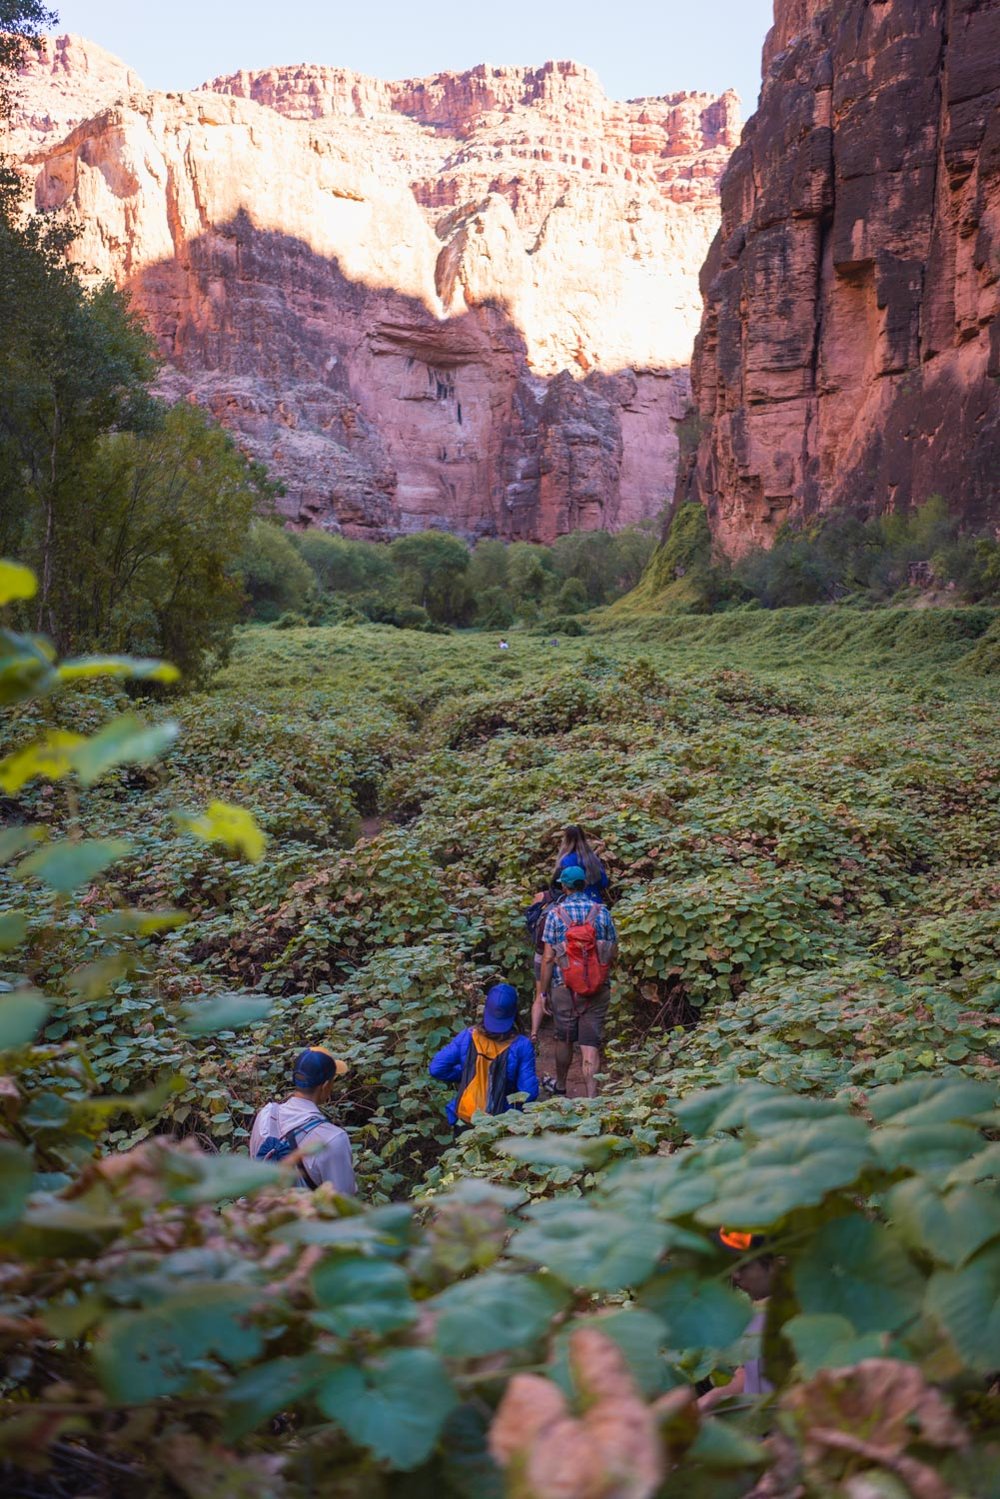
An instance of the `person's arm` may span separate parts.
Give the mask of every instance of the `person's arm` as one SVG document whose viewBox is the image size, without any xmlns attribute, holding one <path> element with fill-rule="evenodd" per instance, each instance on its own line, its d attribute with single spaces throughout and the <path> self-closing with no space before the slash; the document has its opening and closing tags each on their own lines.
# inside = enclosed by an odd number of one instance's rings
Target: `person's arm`
<svg viewBox="0 0 1000 1499">
<path fill-rule="evenodd" d="M 537 998 L 543 1000 L 550 992 L 556 955 L 553 945 L 546 940 L 543 951 L 542 961 L 537 993 Z"/>
<path fill-rule="evenodd" d="M 516 1067 L 513 1086 L 509 1091 L 527 1094 L 526 1102 L 532 1102 L 538 1099 L 539 1089 L 533 1046 L 517 1044 Z"/>
<path fill-rule="evenodd" d="M 464 1063 L 464 1050 L 461 1043 L 464 1032 L 454 1038 L 436 1054 L 429 1064 L 430 1075 L 437 1080 L 445 1082 L 454 1082 L 460 1080 Z"/>
<path fill-rule="evenodd" d="M 355 1196 L 357 1191 L 353 1165 L 352 1151 L 349 1138 L 344 1130 L 336 1126 L 335 1132 L 323 1140 L 322 1149 L 312 1156 L 305 1152 L 304 1167 L 311 1179 L 320 1183 L 329 1182 L 335 1191 L 343 1195 Z"/>
<path fill-rule="evenodd" d="M 745 1380 L 745 1368 L 741 1365 L 735 1372 L 732 1379 L 728 1384 L 715 1387 L 698 1398 L 697 1404 L 701 1414 L 708 1414 L 720 1404 L 743 1393 Z"/>
<path fill-rule="evenodd" d="M 537 1042 L 545 1011 L 545 997 L 540 991 L 536 991 L 531 1010 L 530 1037 L 533 1047 Z"/>
</svg>

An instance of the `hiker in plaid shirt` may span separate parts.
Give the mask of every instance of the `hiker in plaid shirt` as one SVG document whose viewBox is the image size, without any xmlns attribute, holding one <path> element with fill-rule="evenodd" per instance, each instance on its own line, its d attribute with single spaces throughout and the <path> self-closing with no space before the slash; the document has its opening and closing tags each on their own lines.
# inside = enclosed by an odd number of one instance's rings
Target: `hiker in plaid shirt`
<svg viewBox="0 0 1000 1499">
<path fill-rule="evenodd" d="M 585 997 L 573 993 L 565 984 L 558 960 L 564 955 L 567 928 L 590 921 L 594 928 L 600 961 L 612 966 L 617 952 L 617 933 L 608 907 L 592 900 L 585 892 L 586 874 L 578 865 L 560 871 L 558 878 L 566 894 L 546 915 L 543 933 L 544 944 L 537 1000 L 544 1001 L 547 997 L 553 1018 L 556 1047 L 556 1077 L 544 1079 L 545 1086 L 555 1094 L 564 1096 L 575 1044 L 580 1045 L 586 1094 L 589 1098 L 598 1096 L 597 1077 L 600 1070 L 605 1021 L 610 1000 L 610 981 L 606 982 L 595 994 Z"/>
</svg>

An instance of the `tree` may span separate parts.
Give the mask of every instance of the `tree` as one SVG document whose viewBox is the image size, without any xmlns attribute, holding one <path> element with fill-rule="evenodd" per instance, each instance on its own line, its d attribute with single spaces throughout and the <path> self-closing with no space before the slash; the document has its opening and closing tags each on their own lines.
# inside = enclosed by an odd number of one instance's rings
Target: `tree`
<svg viewBox="0 0 1000 1499">
<path fill-rule="evenodd" d="M 380 544 L 336 536 L 320 530 L 310 530 L 292 537 L 301 555 L 313 572 L 318 586 L 324 591 L 335 594 L 357 594 L 369 591 L 391 592 L 396 582 L 396 573 L 388 548 Z"/>
<path fill-rule="evenodd" d="M 551 554 L 547 548 L 529 543 L 515 542 L 508 548 L 508 573 L 510 590 L 516 604 L 522 605 L 528 602 L 538 604 L 555 581 Z"/>
<path fill-rule="evenodd" d="M 390 554 L 404 593 L 411 602 L 421 605 L 435 622 L 446 624 L 463 624 L 469 617 L 471 604 L 468 583 L 469 551 L 456 536 L 441 531 L 427 531 L 399 538 L 391 543 Z"/>
<path fill-rule="evenodd" d="M 162 412 L 148 388 L 156 367 L 151 338 L 129 306 L 127 296 L 108 285 L 88 292 L 62 258 L 60 240 L 35 219 L 23 227 L 0 216 L 0 476 L 0 536 L 6 548 L 33 564 L 41 579 L 34 623 L 47 630 L 62 650 L 69 644 L 52 597 L 57 574 L 75 566 L 75 534 L 84 520 L 89 501 L 85 476 L 92 468 L 95 452 L 108 432 L 152 431 Z"/>
<path fill-rule="evenodd" d="M 299 552 L 289 533 L 278 525 L 259 520 L 253 523 L 235 563 L 235 572 L 245 589 L 256 618 L 273 621 L 287 611 L 298 612 L 305 607 L 314 588 L 314 575 Z"/>
<path fill-rule="evenodd" d="M 469 585 L 474 595 L 479 596 L 489 589 L 505 589 L 508 584 L 508 549 L 504 543 L 496 539 L 483 539 L 477 543 L 471 555 L 469 567 Z"/>
</svg>

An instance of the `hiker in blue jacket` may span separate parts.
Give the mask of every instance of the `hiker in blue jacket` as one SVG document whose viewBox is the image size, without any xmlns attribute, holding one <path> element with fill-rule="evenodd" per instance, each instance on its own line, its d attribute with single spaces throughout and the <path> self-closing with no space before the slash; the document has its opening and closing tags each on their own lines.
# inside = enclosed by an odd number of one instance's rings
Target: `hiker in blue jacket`
<svg viewBox="0 0 1000 1499">
<path fill-rule="evenodd" d="M 510 984 L 502 983 L 492 987 L 487 994 L 481 1024 L 464 1030 L 437 1053 L 430 1063 L 430 1075 L 440 1081 L 459 1084 L 457 1094 L 446 1106 L 448 1122 L 458 1130 L 468 1127 L 477 1110 L 494 1115 L 508 1111 L 510 1094 L 525 1093 L 528 1102 L 536 1100 L 539 1092 L 534 1050 L 530 1040 L 516 1030 L 518 1002 L 516 990 Z"/>
</svg>

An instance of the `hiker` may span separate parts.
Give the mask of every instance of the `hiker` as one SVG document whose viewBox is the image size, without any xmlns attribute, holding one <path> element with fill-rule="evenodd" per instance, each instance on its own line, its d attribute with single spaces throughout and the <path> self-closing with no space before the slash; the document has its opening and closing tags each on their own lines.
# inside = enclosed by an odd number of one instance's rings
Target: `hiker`
<svg viewBox="0 0 1000 1499">
<path fill-rule="evenodd" d="M 739 1396 L 756 1399 L 773 1391 L 773 1386 L 764 1376 L 763 1340 L 767 1311 L 767 1301 L 772 1292 L 776 1265 L 774 1254 L 765 1252 L 750 1260 L 742 1259 L 746 1255 L 766 1248 L 764 1236 L 722 1228 L 718 1234 L 718 1242 L 728 1253 L 741 1256 L 741 1261 L 730 1277 L 732 1284 L 749 1296 L 754 1303 L 754 1316 L 743 1336 L 746 1358 L 737 1369 L 729 1383 L 709 1390 L 698 1398 L 698 1407 L 704 1415 L 721 1403 Z"/>
<path fill-rule="evenodd" d="M 297 1162 L 298 1184 L 312 1190 L 327 1182 L 340 1194 L 354 1196 L 356 1191 L 350 1139 L 343 1129 L 329 1121 L 320 1110 L 330 1099 L 335 1081 L 345 1076 L 349 1070 L 346 1062 L 337 1059 L 324 1047 L 308 1047 L 299 1054 L 292 1069 L 293 1092 L 284 1102 L 272 1102 L 264 1106 L 255 1117 L 250 1139 L 250 1155 L 256 1159 L 275 1162 L 291 1157 L 300 1150 L 309 1150 Z"/>
<path fill-rule="evenodd" d="M 546 999 L 553 1017 L 556 1048 L 556 1075 L 543 1079 L 544 1086 L 555 1095 L 564 1096 L 575 1044 L 580 1046 L 586 1094 L 589 1099 L 597 1096 L 605 1020 L 610 999 L 610 973 L 617 955 L 617 934 L 608 908 L 587 894 L 588 876 L 583 866 L 571 865 L 560 870 L 559 881 L 565 893 L 561 901 L 551 906 L 545 918 L 541 973 L 532 1014 L 532 1029 L 538 1014 L 539 1024 Z"/>
<path fill-rule="evenodd" d="M 558 883 L 563 871 L 571 867 L 578 867 L 584 870 L 586 878 L 585 894 L 592 900 L 606 904 L 606 894 L 609 882 L 605 868 L 591 846 L 582 828 L 578 825 L 567 825 L 563 831 L 553 883 Z"/>
<path fill-rule="evenodd" d="M 509 642 L 505 639 L 501 639 L 499 642 L 499 648 L 501 651 L 505 651 L 509 650 Z"/>
<path fill-rule="evenodd" d="M 437 1053 L 430 1063 L 430 1076 L 440 1081 L 459 1084 L 458 1092 L 446 1107 L 447 1118 L 457 1133 L 468 1127 L 477 1111 L 495 1115 L 508 1111 L 510 1094 L 525 1093 L 529 1102 L 537 1099 L 539 1090 L 532 1044 L 516 1028 L 518 1002 L 516 990 L 510 984 L 500 983 L 491 988 L 486 997 L 481 1024 L 464 1030 Z"/>
</svg>

